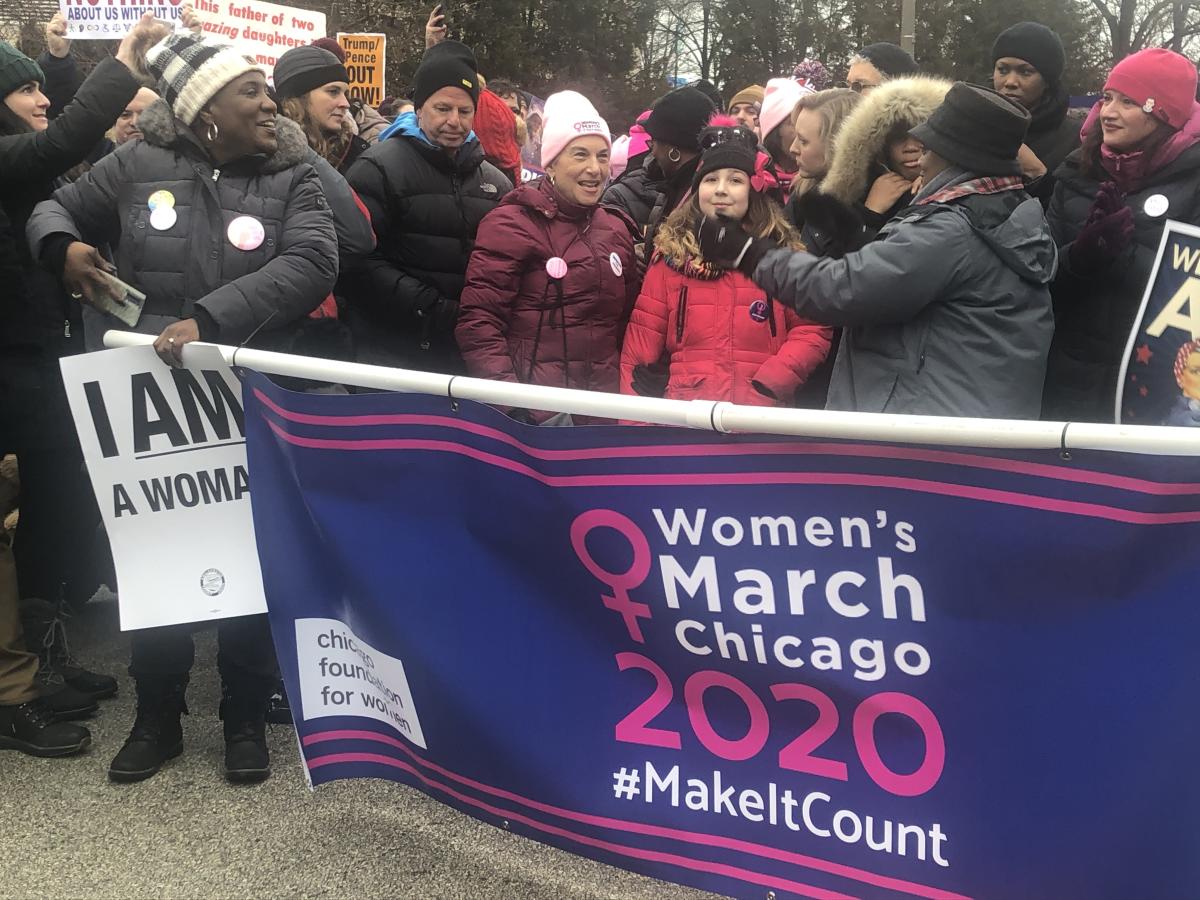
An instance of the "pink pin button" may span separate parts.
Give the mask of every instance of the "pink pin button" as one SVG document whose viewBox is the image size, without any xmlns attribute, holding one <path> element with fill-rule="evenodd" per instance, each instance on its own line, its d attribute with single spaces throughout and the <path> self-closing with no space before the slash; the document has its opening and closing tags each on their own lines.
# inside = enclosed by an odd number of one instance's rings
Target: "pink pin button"
<svg viewBox="0 0 1200 900">
<path fill-rule="evenodd" d="M 568 266 L 564 259 L 557 257 L 552 257 L 546 263 L 545 268 L 548 275 L 554 279 L 560 279 L 564 278 L 568 270 Z"/>
</svg>

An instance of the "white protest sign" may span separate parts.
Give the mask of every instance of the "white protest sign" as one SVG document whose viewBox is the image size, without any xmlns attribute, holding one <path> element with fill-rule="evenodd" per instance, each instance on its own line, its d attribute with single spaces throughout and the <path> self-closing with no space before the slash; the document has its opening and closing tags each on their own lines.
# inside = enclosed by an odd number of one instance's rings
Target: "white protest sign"
<svg viewBox="0 0 1200 900">
<path fill-rule="evenodd" d="M 326 14 L 255 0 L 190 0 L 200 20 L 205 38 L 235 45 L 271 75 L 278 57 L 288 49 L 306 45 L 326 36 Z M 69 39 L 118 39 L 132 28 L 144 12 L 151 12 L 165 21 L 177 23 L 185 0 L 59 0 L 59 7 L 67 20 Z"/>
<path fill-rule="evenodd" d="M 60 360 L 64 382 L 90 476 L 113 551 L 118 581 L 121 629 L 127 630 L 232 617 L 266 612 L 251 511 L 240 382 L 217 354 L 194 353 L 191 369 L 172 369 L 160 360 L 149 345 L 79 355 Z"/>
</svg>

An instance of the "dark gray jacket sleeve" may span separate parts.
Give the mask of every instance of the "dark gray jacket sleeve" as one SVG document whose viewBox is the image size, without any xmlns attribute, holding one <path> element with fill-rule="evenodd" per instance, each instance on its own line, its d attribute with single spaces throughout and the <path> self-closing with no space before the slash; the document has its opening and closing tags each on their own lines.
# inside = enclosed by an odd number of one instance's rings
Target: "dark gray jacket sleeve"
<svg viewBox="0 0 1200 900">
<path fill-rule="evenodd" d="M 375 249 L 375 237 L 367 211 L 344 177 L 328 162 L 314 152 L 309 160 L 315 167 L 332 214 L 337 237 L 340 268 L 343 272 Z"/>
<path fill-rule="evenodd" d="M 302 163 L 296 170 L 289 193 L 278 253 L 260 269 L 224 285 L 197 301 L 197 305 L 210 314 L 220 329 L 220 340 L 232 343 L 240 342 L 269 319 L 268 331 L 284 327 L 309 314 L 331 293 L 338 274 L 337 238 L 333 219 L 315 168 Z"/>
<path fill-rule="evenodd" d="M 41 260 L 48 237 L 58 234 L 65 234 L 94 246 L 118 242 L 120 234 L 117 198 L 118 185 L 127 180 L 125 169 L 135 150 L 135 145 L 130 143 L 105 157 L 78 179 L 58 189 L 49 200 L 43 201 L 36 206 L 27 224 L 26 233 L 33 258 Z"/>
<path fill-rule="evenodd" d="M 972 245 L 978 246 L 965 219 L 952 210 L 933 212 L 920 219 L 898 225 L 885 237 L 839 259 L 819 258 L 807 253 L 781 249 L 768 252 L 754 272 L 753 280 L 770 295 L 793 306 L 800 316 L 822 324 L 845 327 L 901 323 L 914 318 L 926 305 L 942 297 L 964 266 L 969 265 L 969 251 Z"/>
</svg>

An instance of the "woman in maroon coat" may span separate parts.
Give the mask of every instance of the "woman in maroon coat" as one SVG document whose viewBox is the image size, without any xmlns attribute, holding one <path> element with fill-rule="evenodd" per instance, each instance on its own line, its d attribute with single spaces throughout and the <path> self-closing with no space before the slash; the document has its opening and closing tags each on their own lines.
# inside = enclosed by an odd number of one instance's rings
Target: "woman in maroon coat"
<svg viewBox="0 0 1200 900">
<path fill-rule="evenodd" d="M 620 350 L 625 329 L 638 289 L 633 224 L 623 214 L 598 206 L 608 178 L 611 137 L 607 126 L 587 99 L 568 90 L 547 99 L 541 158 L 547 176 L 513 190 L 482 222 L 468 267 L 455 334 L 470 375 L 532 384 L 614 392 L 618 391 Z"/>
</svg>

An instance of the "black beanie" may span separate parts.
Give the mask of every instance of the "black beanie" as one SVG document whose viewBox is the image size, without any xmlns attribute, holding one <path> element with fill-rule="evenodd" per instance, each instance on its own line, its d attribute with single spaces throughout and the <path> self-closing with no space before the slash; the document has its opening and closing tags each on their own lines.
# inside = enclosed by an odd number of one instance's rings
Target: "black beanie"
<svg viewBox="0 0 1200 900">
<path fill-rule="evenodd" d="M 1059 35 L 1048 27 L 1035 22 L 1022 22 L 1007 29 L 998 36 L 992 49 L 992 62 L 1004 58 L 1014 58 L 1023 60 L 1031 64 L 1049 85 L 1056 86 L 1060 83 L 1065 67 L 1065 50 Z"/>
<path fill-rule="evenodd" d="M 670 92 L 659 99 L 654 105 L 643 127 L 653 140 L 662 142 L 684 150 L 699 151 L 699 135 L 712 115 L 717 111 L 709 97 L 695 87 L 685 87 Z"/>
<path fill-rule="evenodd" d="M 753 178 L 756 171 L 758 144 L 757 135 L 731 117 L 719 114 L 711 118 L 711 123 L 699 134 L 698 145 L 702 153 L 701 160 L 693 180 L 693 191 L 708 173 L 721 169 L 729 168 L 740 170 Z"/>
<path fill-rule="evenodd" d="M 885 42 L 879 42 L 863 48 L 858 55 L 870 62 L 882 73 L 889 78 L 896 78 L 916 74 L 918 70 L 917 64 L 911 55 L 905 50 L 897 45 Z"/>
<path fill-rule="evenodd" d="M 418 111 L 435 92 L 446 87 L 456 87 L 468 93 L 474 102 L 478 102 L 480 92 L 476 59 L 472 50 L 460 42 L 446 40 L 426 51 L 414 75 L 413 105 Z"/>
<path fill-rule="evenodd" d="M 290 49 L 280 56 L 274 69 L 274 86 L 276 94 L 281 100 L 300 96 L 331 82 L 349 82 L 349 76 L 345 67 L 334 54 L 325 49 L 313 46 L 303 46 Z"/>
</svg>

